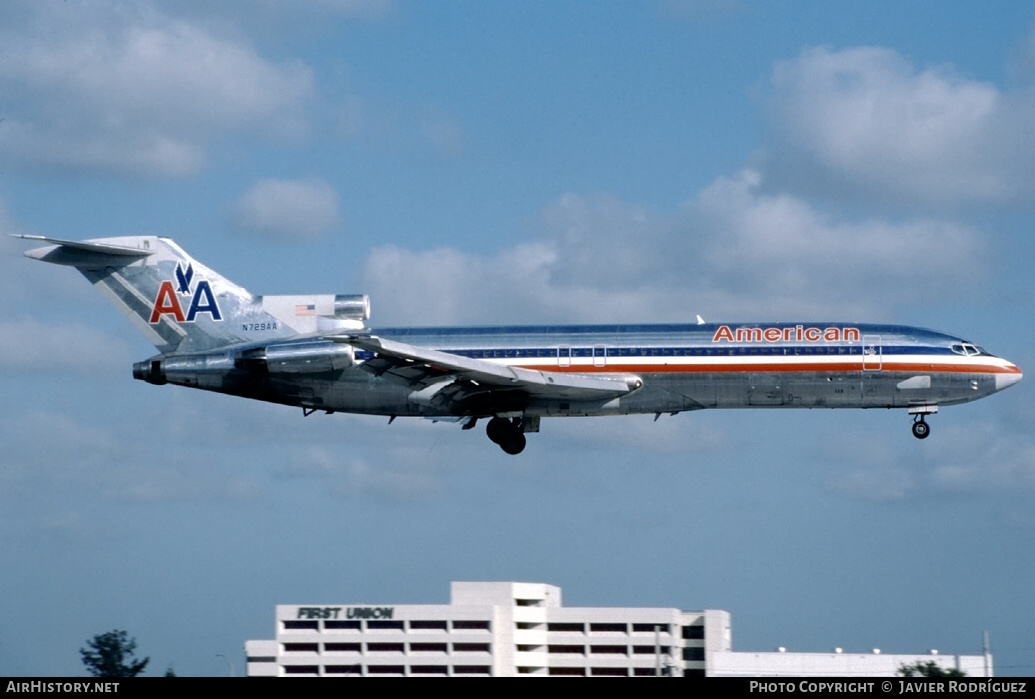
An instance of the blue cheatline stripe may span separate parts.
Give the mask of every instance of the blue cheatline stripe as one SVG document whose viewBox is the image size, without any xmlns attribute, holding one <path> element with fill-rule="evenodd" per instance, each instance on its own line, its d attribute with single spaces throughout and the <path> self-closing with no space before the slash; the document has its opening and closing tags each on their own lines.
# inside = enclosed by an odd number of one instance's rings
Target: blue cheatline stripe
<svg viewBox="0 0 1035 699">
<path fill-rule="evenodd" d="M 589 358 L 606 356 L 598 353 L 604 349 L 607 359 L 619 359 L 632 357 L 653 358 L 678 357 L 819 357 L 858 356 L 862 354 L 862 347 L 805 345 L 801 346 L 740 346 L 641 347 L 618 347 L 610 346 L 588 347 L 563 347 L 561 356 L 565 358 Z M 543 348 L 533 347 L 505 348 L 501 347 L 485 348 L 444 348 L 440 350 L 455 355 L 477 359 L 537 359 L 558 357 L 559 347 L 554 346 Z M 888 357 L 907 355 L 956 355 L 947 347 L 908 345 L 881 347 L 881 356 Z M 356 355 L 358 359 L 368 359 L 374 356 L 373 352 L 357 350 Z"/>
<path fill-rule="evenodd" d="M 720 327 L 726 326 L 734 331 L 740 328 L 796 328 L 800 326 L 819 328 L 856 328 L 862 335 L 903 336 L 921 342 L 964 342 L 963 339 L 923 328 L 899 325 L 854 323 L 839 321 L 835 322 L 767 322 L 687 324 L 615 324 L 593 325 L 513 326 L 404 327 L 374 329 L 373 334 L 396 338 L 421 336 L 425 337 L 488 336 L 511 337 L 522 335 L 533 337 L 552 336 L 572 340 L 581 335 L 660 335 L 671 333 L 697 338 L 706 337 L 710 341 Z"/>
</svg>

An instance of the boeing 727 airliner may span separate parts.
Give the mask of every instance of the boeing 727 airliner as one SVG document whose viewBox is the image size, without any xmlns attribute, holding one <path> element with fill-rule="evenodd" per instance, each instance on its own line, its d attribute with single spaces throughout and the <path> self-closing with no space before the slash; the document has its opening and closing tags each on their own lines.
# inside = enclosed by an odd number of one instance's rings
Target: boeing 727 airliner
<svg viewBox="0 0 1035 699">
<path fill-rule="evenodd" d="M 912 433 L 921 440 L 930 434 L 926 417 L 942 406 L 974 401 L 1013 385 L 1023 377 L 1020 368 L 964 339 L 914 327 L 837 322 L 560 326 L 532 327 L 368 328 L 369 299 L 362 295 L 255 296 L 192 259 L 170 239 L 151 236 L 108 238 L 77 242 L 21 235 L 46 245 L 24 253 L 30 258 L 75 267 L 136 325 L 161 353 L 133 366 L 134 377 L 157 385 L 169 383 L 303 408 L 305 416 L 317 411 L 453 419 L 469 429 L 485 417 L 488 437 L 510 455 L 523 451 L 527 433 L 539 432 L 541 417 L 676 413 L 707 408 L 901 408 L 913 415 Z"/>
</svg>

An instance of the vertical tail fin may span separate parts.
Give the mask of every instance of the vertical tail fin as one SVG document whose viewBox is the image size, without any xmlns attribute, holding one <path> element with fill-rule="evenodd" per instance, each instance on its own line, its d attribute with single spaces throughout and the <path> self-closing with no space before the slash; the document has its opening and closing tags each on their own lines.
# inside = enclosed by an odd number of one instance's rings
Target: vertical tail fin
<svg viewBox="0 0 1035 699">
<path fill-rule="evenodd" d="M 43 261 L 75 267 L 100 291 L 163 353 L 201 351 L 246 341 L 294 335 L 287 326 L 281 333 L 275 319 L 263 311 L 260 299 L 193 259 L 171 240 L 155 236 L 140 236 L 96 239 L 79 242 L 23 235 L 17 237 L 44 242 L 47 246 L 26 251 L 26 256 Z M 262 328 L 261 336 L 247 332 L 247 327 Z"/>
<path fill-rule="evenodd" d="M 362 329 L 369 316 L 369 298 L 363 295 L 256 296 L 193 259 L 170 239 L 154 236 L 139 236 L 95 239 L 75 242 L 28 235 L 16 236 L 48 244 L 25 252 L 26 256 L 42 261 L 75 267 L 164 354 L 201 352 L 239 344 L 259 344 L 301 335 Z"/>
</svg>

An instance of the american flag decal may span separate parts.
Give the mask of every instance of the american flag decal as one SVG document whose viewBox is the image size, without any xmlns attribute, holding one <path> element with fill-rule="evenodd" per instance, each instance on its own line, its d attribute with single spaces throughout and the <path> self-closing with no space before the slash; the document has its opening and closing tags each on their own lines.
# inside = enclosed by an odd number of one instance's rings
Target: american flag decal
<svg viewBox="0 0 1035 699">
<path fill-rule="evenodd" d="M 309 316 L 316 315 L 315 304 L 299 304 L 295 306 L 295 316 Z"/>
</svg>

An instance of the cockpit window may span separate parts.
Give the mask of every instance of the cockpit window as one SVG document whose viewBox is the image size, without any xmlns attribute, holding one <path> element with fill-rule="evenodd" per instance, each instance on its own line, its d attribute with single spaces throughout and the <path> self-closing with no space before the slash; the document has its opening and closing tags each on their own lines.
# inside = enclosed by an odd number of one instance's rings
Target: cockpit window
<svg viewBox="0 0 1035 699">
<path fill-rule="evenodd" d="M 951 350 L 955 353 L 967 356 L 988 355 L 988 352 L 982 348 L 969 343 L 964 343 L 960 344 L 955 344 L 951 345 Z"/>
</svg>

